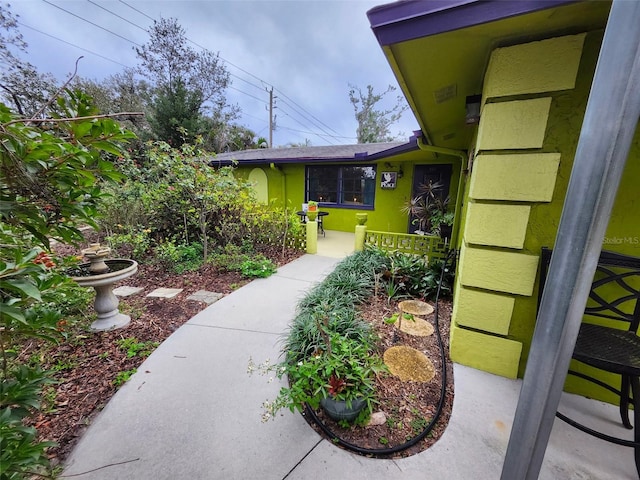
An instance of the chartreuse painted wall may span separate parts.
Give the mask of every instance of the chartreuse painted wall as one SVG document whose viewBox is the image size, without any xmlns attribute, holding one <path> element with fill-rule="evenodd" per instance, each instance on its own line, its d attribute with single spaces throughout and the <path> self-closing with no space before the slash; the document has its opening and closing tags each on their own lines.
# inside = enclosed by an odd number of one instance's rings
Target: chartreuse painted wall
<svg viewBox="0 0 640 480">
<path fill-rule="evenodd" d="M 454 210 L 460 175 L 460 162 L 449 156 L 438 156 L 420 150 L 416 150 L 368 163 L 356 162 L 339 162 L 344 164 L 376 165 L 376 189 L 373 209 L 361 209 L 321 206 L 321 210 L 327 211 L 329 215 L 323 219 L 325 229 L 350 232 L 354 232 L 357 223 L 355 213 L 368 213 L 367 229 L 400 233 L 407 233 L 409 224 L 408 215 L 402 212 L 402 206 L 411 199 L 414 169 L 416 165 L 433 164 L 453 164 L 449 195 L 451 199 L 449 207 Z M 269 200 L 280 207 L 286 204 L 295 211 L 300 210 L 305 199 L 305 162 L 289 163 L 276 165 L 240 166 L 236 169 L 236 176 L 247 179 L 260 177 L 256 169 L 266 173 Z M 401 169 L 403 173 L 402 178 L 398 178 L 396 189 L 382 189 L 380 185 L 381 173 L 385 171 L 399 172 Z M 339 164 L 322 162 L 322 165 Z"/>
<path fill-rule="evenodd" d="M 590 32 L 497 49 L 492 54 L 485 74 L 482 116 L 478 129 L 470 178 L 464 196 L 463 223 L 451 331 L 451 357 L 454 361 L 508 377 L 523 376 L 536 318 L 539 275 L 539 254 L 542 246 L 553 246 L 572 167 L 585 108 L 603 32 Z M 603 248 L 640 256 L 640 198 L 636 180 L 640 177 L 640 129 L 636 134 L 604 243 Z M 615 399 L 591 384 L 568 376 L 567 390 L 610 401 Z"/>
</svg>

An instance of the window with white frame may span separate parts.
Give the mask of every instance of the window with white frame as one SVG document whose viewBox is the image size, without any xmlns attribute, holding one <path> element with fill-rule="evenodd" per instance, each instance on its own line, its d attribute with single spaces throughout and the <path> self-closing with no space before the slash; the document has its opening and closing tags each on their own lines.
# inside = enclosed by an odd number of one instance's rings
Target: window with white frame
<svg viewBox="0 0 640 480">
<path fill-rule="evenodd" d="M 313 200 L 328 206 L 340 206 L 358 208 L 373 208 L 376 184 L 376 167 L 371 165 L 364 166 L 358 165 L 323 165 L 319 166 L 306 166 L 306 178 L 305 201 Z"/>
</svg>

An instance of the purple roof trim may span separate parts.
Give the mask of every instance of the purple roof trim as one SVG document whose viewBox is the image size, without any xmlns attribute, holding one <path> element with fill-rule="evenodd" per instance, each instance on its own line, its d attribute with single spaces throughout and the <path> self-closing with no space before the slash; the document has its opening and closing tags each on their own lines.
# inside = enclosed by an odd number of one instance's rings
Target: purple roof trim
<svg viewBox="0 0 640 480">
<path fill-rule="evenodd" d="M 367 12 L 371 27 L 380 45 L 385 46 L 401 42 L 482 24 L 510 17 L 533 12 L 567 4 L 575 3 L 579 0 L 487 0 L 483 1 L 473 0 L 412 0 L 377 6 Z"/>
</svg>

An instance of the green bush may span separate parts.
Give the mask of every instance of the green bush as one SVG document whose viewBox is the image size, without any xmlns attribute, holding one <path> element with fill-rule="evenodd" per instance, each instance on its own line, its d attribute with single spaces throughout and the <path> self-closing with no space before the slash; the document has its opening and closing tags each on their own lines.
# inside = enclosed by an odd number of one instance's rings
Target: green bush
<svg viewBox="0 0 640 480">
<path fill-rule="evenodd" d="M 0 104 L 0 196 L 2 204 L 0 211 L 0 355 L 0 478 L 4 480 L 43 476 L 49 465 L 45 450 L 51 443 L 38 441 L 35 428 L 25 426 L 25 419 L 39 410 L 42 387 L 50 383 L 48 373 L 18 356 L 22 343 L 35 338 L 58 340 L 68 312 L 77 309 L 86 299 L 69 285 L 70 279 L 61 273 L 60 268 L 49 254 L 51 238 L 66 243 L 76 243 L 84 240 L 79 226 L 88 224 L 96 228 L 95 220 L 99 203 L 105 198 L 101 188 L 106 182 L 120 180 L 120 175 L 106 158 L 123 154 L 119 142 L 134 137 L 109 118 L 94 118 L 98 113 L 87 96 L 79 92 L 66 91 L 64 96 L 41 113 L 50 120 L 44 129 L 14 114 L 4 105 Z"/>
<path fill-rule="evenodd" d="M 454 270 L 451 266 L 445 265 L 445 260 L 435 259 L 430 262 L 419 256 L 395 251 L 395 252 L 384 253 L 384 265 L 379 276 L 385 284 L 384 288 L 391 298 L 414 297 L 421 297 L 431 300 L 435 298 L 439 285 L 443 267 L 445 268 L 441 289 L 440 297 L 445 298 L 451 295 L 454 276 Z"/>
<path fill-rule="evenodd" d="M 132 258 L 139 261 L 145 258 L 151 248 L 152 240 L 149 235 L 150 229 L 136 229 L 125 233 L 114 233 L 107 237 L 107 242 L 117 256 L 128 258 Z"/>
<path fill-rule="evenodd" d="M 275 264 L 270 260 L 261 256 L 256 256 L 256 257 L 243 261 L 240 267 L 240 271 L 244 276 L 249 277 L 265 278 L 270 276 L 276 272 L 277 268 Z"/>
<path fill-rule="evenodd" d="M 242 247 L 232 244 L 228 244 L 221 248 L 217 249 L 211 256 L 210 260 L 220 271 L 240 271 L 244 262 L 250 260 L 251 256 L 244 251 Z"/>
<path fill-rule="evenodd" d="M 156 247 L 155 252 L 156 258 L 161 264 L 179 274 L 189 271 L 197 270 L 202 264 L 202 245 L 198 243 L 193 243 L 189 245 L 177 244 L 173 241 L 165 241 Z"/>
</svg>

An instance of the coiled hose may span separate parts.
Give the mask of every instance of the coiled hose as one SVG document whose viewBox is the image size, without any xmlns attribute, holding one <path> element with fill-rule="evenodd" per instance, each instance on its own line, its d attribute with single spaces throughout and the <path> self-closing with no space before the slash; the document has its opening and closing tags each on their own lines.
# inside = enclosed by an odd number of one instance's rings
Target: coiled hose
<svg viewBox="0 0 640 480">
<path fill-rule="evenodd" d="M 321 421 L 313 410 L 307 405 L 305 409 L 305 415 L 313 421 L 330 439 L 334 443 L 346 449 L 365 456 L 384 457 L 398 453 L 411 447 L 421 441 L 431 432 L 438 420 L 442 412 L 446 396 L 447 377 L 446 368 L 447 367 L 445 351 L 439 327 L 439 301 L 444 274 L 447 268 L 447 265 L 455 251 L 451 249 L 444 261 L 438 286 L 436 293 L 434 315 L 435 328 L 441 360 L 441 376 L 442 380 L 440 396 L 435 414 L 423 431 L 403 444 L 393 447 L 372 449 L 370 448 L 364 448 L 353 444 L 341 438 L 330 429 L 325 423 Z"/>
</svg>

